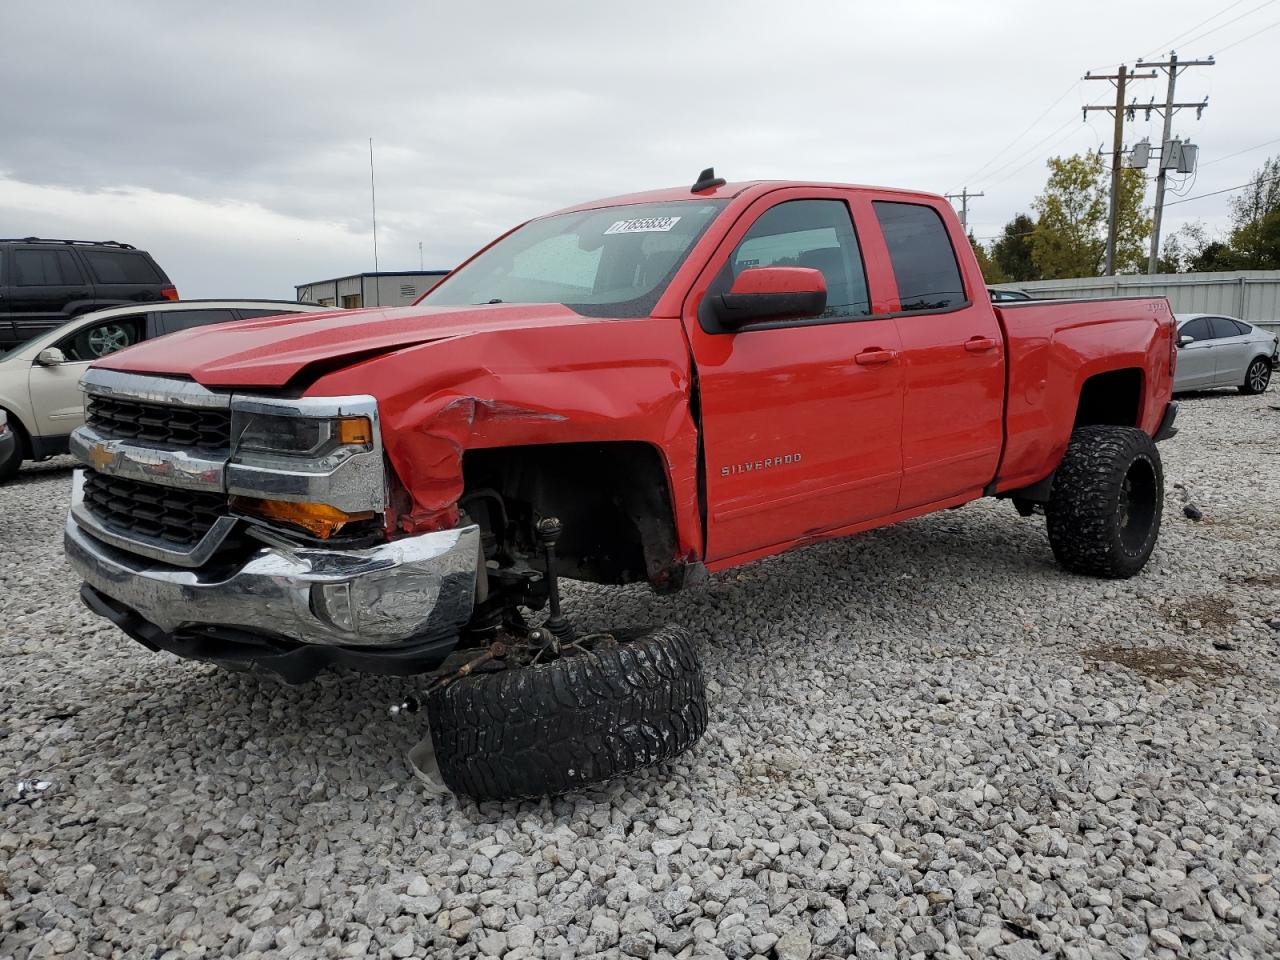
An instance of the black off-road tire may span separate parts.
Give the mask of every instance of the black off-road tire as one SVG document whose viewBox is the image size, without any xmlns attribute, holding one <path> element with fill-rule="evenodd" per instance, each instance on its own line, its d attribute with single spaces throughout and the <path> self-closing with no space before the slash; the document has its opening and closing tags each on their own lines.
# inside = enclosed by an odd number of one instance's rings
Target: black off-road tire
<svg viewBox="0 0 1280 960">
<path fill-rule="evenodd" d="M 1237 387 L 1240 393 L 1246 395 L 1255 395 L 1263 393 L 1267 390 L 1271 377 L 1272 369 L 1269 361 L 1263 357 L 1257 357 L 1251 362 L 1246 370 L 1244 381 Z"/>
<path fill-rule="evenodd" d="M 562 793 L 589 784 L 607 780 L 675 756 L 692 746 L 703 734 L 707 719 L 704 678 L 694 644 L 684 629 L 669 625 L 650 630 L 614 633 L 618 641 L 538 665 L 470 674 L 432 692 L 426 705 L 440 775 L 453 791 L 478 801 L 530 798 Z"/>
<path fill-rule="evenodd" d="M 1144 567 L 1158 539 L 1164 500 L 1164 481 L 1160 454 L 1153 440 L 1139 428 L 1094 425 L 1079 427 L 1073 432 L 1066 454 L 1054 478 L 1046 513 L 1049 541 L 1057 561 L 1069 571 L 1103 578 L 1122 579 L 1132 577 Z"/>
</svg>

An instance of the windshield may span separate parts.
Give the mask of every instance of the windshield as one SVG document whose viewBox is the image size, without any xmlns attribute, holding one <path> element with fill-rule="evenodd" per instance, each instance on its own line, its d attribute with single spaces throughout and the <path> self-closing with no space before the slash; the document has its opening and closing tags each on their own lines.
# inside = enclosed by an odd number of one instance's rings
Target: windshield
<svg viewBox="0 0 1280 960">
<path fill-rule="evenodd" d="M 648 315 L 695 242 L 726 204 L 722 199 L 624 205 L 563 214 L 532 221 L 519 228 L 444 280 L 420 302 L 426 305 L 455 306 L 493 303 L 562 304 L 584 315 L 603 317 L 639 317 Z"/>
</svg>

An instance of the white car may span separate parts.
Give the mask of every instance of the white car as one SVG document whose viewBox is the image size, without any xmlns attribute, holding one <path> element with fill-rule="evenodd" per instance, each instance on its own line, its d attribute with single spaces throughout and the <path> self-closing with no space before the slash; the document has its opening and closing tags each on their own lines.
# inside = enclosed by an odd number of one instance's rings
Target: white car
<svg viewBox="0 0 1280 960">
<path fill-rule="evenodd" d="M 67 451 L 69 434 L 84 422 L 83 397 L 79 387 L 80 378 L 93 360 L 135 343 L 191 327 L 292 313 L 325 311 L 333 308 L 287 301 L 251 300 L 193 300 L 172 302 L 156 302 L 103 309 L 86 314 L 17 346 L 0 356 L 0 413 L 5 413 L 16 443 L 0 446 L 0 483 L 13 477 L 23 460 L 41 460 Z"/>
<path fill-rule="evenodd" d="M 1267 390 L 1273 369 L 1280 363 L 1280 337 L 1235 318 L 1214 314 L 1176 314 L 1179 350 L 1174 380 L 1174 392 L 1222 387 L 1236 387 L 1244 394 L 1259 394 Z"/>
</svg>

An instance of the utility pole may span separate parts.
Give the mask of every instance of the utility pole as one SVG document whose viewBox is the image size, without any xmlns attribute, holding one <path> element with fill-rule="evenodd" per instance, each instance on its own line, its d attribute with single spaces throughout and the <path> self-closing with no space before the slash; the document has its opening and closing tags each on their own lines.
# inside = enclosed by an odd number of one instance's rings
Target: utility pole
<svg viewBox="0 0 1280 960">
<path fill-rule="evenodd" d="M 967 217 L 967 204 L 969 199 L 985 196 L 984 192 L 972 193 L 968 192 L 966 187 L 958 194 L 944 194 L 945 198 L 949 200 L 960 199 L 961 203 L 960 220 L 963 227 L 967 233 L 968 228 Z"/>
<path fill-rule="evenodd" d="M 1115 254 L 1123 144 L 1123 124 L 1127 114 L 1132 118 L 1134 108 L 1124 106 L 1127 80 L 1153 78 L 1157 75 L 1154 71 L 1148 74 L 1129 73 L 1125 65 L 1121 64 L 1116 75 L 1094 75 L 1086 72 L 1085 80 L 1110 80 L 1116 85 L 1116 100 L 1114 106 L 1102 105 L 1089 105 L 1082 107 L 1084 120 L 1091 109 L 1114 113 L 1114 123 L 1112 161 L 1112 172 L 1106 253 L 1104 273 L 1112 276 L 1115 266 Z"/>
<path fill-rule="evenodd" d="M 1163 69 L 1168 77 L 1166 101 L 1163 110 L 1154 104 L 1154 99 L 1145 109 L 1149 120 L 1152 110 L 1160 112 L 1163 118 L 1163 126 L 1153 219 L 1151 244 L 1148 269 L 1149 274 L 1158 273 L 1159 245 L 1165 192 L 1172 119 L 1178 109 L 1195 107 L 1199 119 L 1208 101 L 1207 97 L 1200 103 L 1175 103 L 1175 89 L 1177 77 L 1181 71 L 1193 66 L 1212 66 L 1215 62 L 1212 57 L 1206 60 L 1179 61 L 1176 53 L 1171 51 L 1166 62 L 1138 62 L 1134 69 L 1151 67 Z"/>
<path fill-rule="evenodd" d="M 380 299 L 379 280 L 376 275 L 379 271 L 377 245 L 376 206 L 376 187 L 374 161 L 373 139 L 369 137 L 369 144 L 371 195 L 371 206 L 375 284 L 374 290 L 375 294 L 375 305 L 380 305 Z"/>
</svg>

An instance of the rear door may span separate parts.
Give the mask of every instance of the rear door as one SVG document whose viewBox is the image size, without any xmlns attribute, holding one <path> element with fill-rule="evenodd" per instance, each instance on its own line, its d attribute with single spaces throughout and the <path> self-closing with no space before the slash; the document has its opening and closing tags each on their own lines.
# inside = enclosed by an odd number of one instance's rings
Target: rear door
<svg viewBox="0 0 1280 960">
<path fill-rule="evenodd" d="M 1179 348 L 1175 378 L 1175 390 L 1186 390 L 1207 388 L 1215 384 L 1215 368 L 1213 332 L 1208 317 L 1196 317 L 1184 323 L 1178 332 L 1179 337 L 1189 336 L 1195 341 Z"/>
<path fill-rule="evenodd" d="M 848 190 L 799 188 L 773 191 L 753 204 L 728 233 L 687 299 L 685 320 L 697 369 L 706 475 L 707 559 L 715 561 L 787 544 L 828 530 L 891 514 L 897 499 L 901 470 L 902 377 L 895 321 L 873 316 L 861 247 L 850 214 Z M 711 298 L 726 293 L 741 270 L 772 265 L 808 266 L 823 272 L 828 288 L 828 309 L 820 316 L 727 331 L 719 329 L 709 308 Z"/>
<path fill-rule="evenodd" d="M 962 234 L 953 235 L 938 205 L 922 200 L 872 197 L 866 201 L 860 216 L 874 223 L 874 229 L 863 229 L 864 236 L 879 232 L 887 251 L 883 275 L 872 279 L 889 289 L 903 352 L 904 393 L 902 419 L 903 478 L 897 510 L 905 510 L 959 496 L 975 499 L 995 477 L 1003 439 L 1004 393 L 1004 349 L 1001 329 L 980 276 L 964 278 L 955 247 L 967 242 Z"/>
<path fill-rule="evenodd" d="M 1229 318 L 1217 316 L 1209 318 L 1213 336 L 1214 379 L 1217 386 L 1233 386 L 1244 382 L 1245 369 L 1252 358 L 1249 328 Z"/>
<path fill-rule="evenodd" d="M 106 246 L 80 247 L 79 252 L 91 272 L 98 300 L 104 306 L 135 302 L 153 302 L 163 299 L 160 291 L 169 281 L 144 252 Z"/>
<path fill-rule="evenodd" d="M 71 248 L 52 244 L 16 245 L 10 249 L 9 307 L 12 312 L 15 335 L 18 340 L 26 340 L 60 325 L 93 304 L 93 288 Z"/>
</svg>

